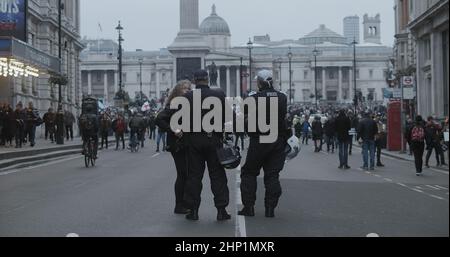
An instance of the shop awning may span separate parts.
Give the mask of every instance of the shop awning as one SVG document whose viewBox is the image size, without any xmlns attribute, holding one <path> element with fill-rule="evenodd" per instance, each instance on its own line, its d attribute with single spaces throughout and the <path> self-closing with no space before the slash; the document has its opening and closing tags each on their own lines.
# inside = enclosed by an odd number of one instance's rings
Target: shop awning
<svg viewBox="0 0 450 257">
<path fill-rule="evenodd" d="M 2 37 L 0 40 L 0 58 L 11 60 L 16 63 L 23 64 L 23 67 L 31 66 L 33 69 L 37 69 L 41 71 L 50 72 L 54 73 L 59 74 L 60 63 L 59 59 L 50 55 L 27 44 L 23 42 L 13 38 L 6 38 Z"/>
</svg>

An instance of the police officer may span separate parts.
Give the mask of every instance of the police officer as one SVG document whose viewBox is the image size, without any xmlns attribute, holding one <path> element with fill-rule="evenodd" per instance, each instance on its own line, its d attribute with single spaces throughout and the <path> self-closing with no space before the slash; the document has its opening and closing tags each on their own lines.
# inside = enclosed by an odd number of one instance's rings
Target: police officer
<svg viewBox="0 0 450 257">
<path fill-rule="evenodd" d="M 192 120 L 194 109 L 194 91 L 201 92 L 201 103 L 195 103 L 201 107 L 203 102 L 207 97 L 217 97 L 221 102 L 223 108 L 225 105 L 225 93 L 221 90 L 214 90 L 209 87 L 209 81 L 208 72 L 201 70 L 194 73 L 194 83 L 197 88 L 193 91 L 189 92 L 185 95 L 191 106 L 191 133 L 185 133 L 186 137 L 188 164 L 188 172 L 186 181 L 184 198 L 186 207 L 190 210 L 186 217 L 189 220 L 199 220 L 198 211 L 201 201 L 202 181 L 205 169 L 205 164 L 207 164 L 211 183 L 211 188 L 214 195 L 215 206 L 218 210 L 217 217 L 218 222 L 231 219 L 231 216 L 227 213 L 226 208 L 229 204 L 229 190 L 227 184 L 227 177 L 224 169 L 217 156 L 216 150 L 222 143 L 223 131 L 215 131 L 212 133 L 207 133 L 202 129 L 203 132 L 194 133 L 192 129 L 193 122 Z M 203 121 L 203 118 L 210 110 L 201 110 L 201 117 Z M 222 124 L 225 124 L 223 119 Z"/>
<path fill-rule="evenodd" d="M 273 84 L 272 73 L 267 70 L 263 70 L 258 73 L 257 79 L 259 92 L 251 96 L 256 98 L 256 102 L 261 98 L 266 98 L 266 102 L 269 102 L 270 98 L 274 97 L 278 98 L 278 128 L 279 134 L 276 142 L 268 144 L 264 144 L 260 142 L 260 136 L 265 135 L 261 132 L 253 133 L 249 133 L 250 141 L 246 162 L 241 171 L 241 194 L 244 207 L 238 214 L 242 216 L 255 216 L 254 206 L 256 201 L 257 179 L 260 173 L 261 167 L 264 171 L 264 181 L 266 190 L 265 197 L 265 217 L 272 218 L 275 216 L 274 211 L 278 204 L 278 201 L 282 194 L 282 190 L 279 179 L 279 174 L 284 167 L 286 156 L 285 149 L 291 133 L 285 119 L 287 115 L 287 96 L 273 88 Z M 269 117 L 271 110 L 266 110 Z"/>
</svg>

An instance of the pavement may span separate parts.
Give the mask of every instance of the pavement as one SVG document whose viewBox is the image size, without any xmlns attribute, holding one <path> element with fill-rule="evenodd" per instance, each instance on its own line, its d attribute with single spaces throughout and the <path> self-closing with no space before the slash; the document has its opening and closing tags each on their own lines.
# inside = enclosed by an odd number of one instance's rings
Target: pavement
<svg viewBox="0 0 450 257">
<path fill-rule="evenodd" d="M 96 167 L 86 169 L 80 155 L 73 155 L 28 167 L 0 170 L 0 237 L 11 236 L 40 236 L 63 237 L 70 234 L 85 237 L 114 236 L 163 237 L 364 237 L 370 234 L 376 234 L 382 237 L 449 236 L 449 173 L 435 168 L 425 169 L 423 178 L 415 176 L 413 162 L 388 157 L 383 159 L 387 166 L 369 173 L 360 169 L 362 158 L 358 150 L 349 159 L 352 170 L 338 170 L 338 154 L 314 153 L 312 145 L 304 146 L 299 157 L 287 163 L 280 176 L 283 192 L 274 220 L 264 218 L 264 180 L 259 177 L 255 218 L 237 216 L 237 212 L 242 206 L 240 198 L 240 169 L 227 171 L 230 200 L 228 210 L 232 215 L 232 221 L 217 222 L 208 175 L 204 175 L 200 220 L 196 222 L 188 221 L 181 215 L 172 214 L 175 203 L 173 187 L 176 175 L 173 161 L 169 153 L 156 153 L 154 142 L 147 142 L 145 148 L 138 153 L 112 149 L 100 151 Z"/>
</svg>

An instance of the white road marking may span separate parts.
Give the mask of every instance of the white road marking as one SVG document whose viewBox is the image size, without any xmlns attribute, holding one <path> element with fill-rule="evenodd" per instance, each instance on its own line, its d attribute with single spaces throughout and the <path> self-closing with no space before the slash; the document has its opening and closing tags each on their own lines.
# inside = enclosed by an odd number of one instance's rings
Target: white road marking
<svg viewBox="0 0 450 257">
<path fill-rule="evenodd" d="M 237 215 L 240 206 L 242 206 L 241 192 L 240 187 L 240 182 L 236 182 L 236 225 L 235 236 L 238 237 L 247 237 L 246 231 L 246 227 L 245 218 L 246 217 Z M 240 165 L 236 170 L 236 181 L 240 181 L 241 167 Z"/>
<path fill-rule="evenodd" d="M 374 233 L 371 233 L 366 236 L 367 237 L 369 238 L 374 237 L 372 238 L 380 237 L 378 234 Z"/>
<path fill-rule="evenodd" d="M 154 158 L 160 155 L 160 153 L 157 153 L 153 155 L 152 158 Z"/>
<path fill-rule="evenodd" d="M 403 187 L 407 187 L 405 184 L 401 183 L 396 183 L 399 185 Z"/>
<path fill-rule="evenodd" d="M 429 169 L 429 170 L 443 174 L 448 175 L 449 175 L 449 172 L 447 172 L 440 170 L 432 168 Z"/>
<path fill-rule="evenodd" d="M 422 187 L 418 186 L 417 186 L 414 188 L 421 190 L 422 190 Z"/>
<path fill-rule="evenodd" d="M 67 237 L 80 237 L 78 234 L 74 233 L 70 233 L 65 236 Z"/>
<path fill-rule="evenodd" d="M 384 178 L 384 180 L 389 182 L 393 182 L 393 180 L 388 178 Z"/>
<path fill-rule="evenodd" d="M 423 191 L 418 189 L 412 188 L 412 190 L 413 190 L 420 193 L 425 193 Z"/>
<path fill-rule="evenodd" d="M 0 172 L 0 176 L 3 176 L 16 173 L 21 172 L 29 171 L 33 169 L 44 167 L 68 161 L 84 157 L 82 156 L 78 156 L 78 155 L 75 157 L 65 158 L 63 159 L 51 162 L 47 162 L 43 164 L 32 166 L 21 169 L 17 169 L 10 171 L 4 172 Z"/>
<path fill-rule="evenodd" d="M 435 190 L 441 190 L 441 188 L 436 187 L 429 185 L 425 185 L 428 187 Z"/>
<path fill-rule="evenodd" d="M 445 190 L 448 190 L 448 188 L 438 185 L 435 185 L 435 187 Z"/>
<path fill-rule="evenodd" d="M 381 178 L 381 176 L 376 174 L 373 176 L 380 178 Z"/>
<path fill-rule="evenodd" d="M 444 198 L 434 195 L 428 195 L 430 196 L 437 199 L 442 200 L 446 200 Z"/>
</svg>

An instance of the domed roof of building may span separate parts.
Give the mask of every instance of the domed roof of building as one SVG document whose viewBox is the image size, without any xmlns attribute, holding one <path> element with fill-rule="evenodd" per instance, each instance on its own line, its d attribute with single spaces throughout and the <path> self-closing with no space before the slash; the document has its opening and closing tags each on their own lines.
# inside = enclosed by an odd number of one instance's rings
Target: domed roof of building
<svg viewBox="0 0 450 257">
<path fill-rule="evenodd" d="M 215 34 L 226 35 L 230 35 L 230 31 L 229 27 L 227 23 L 224 19 L 217 15 L 216 11 L 216 7 L 214 4 L 212 7 L 212 12 L 210 16 L 208 17 L 201 23 L 200 28 L 200 32 L 206 34 Z"/>
<path fill-rule="evenodd" d="M 299 40 L 301 44 L 321 44 L 325 42 L 329 42 L 337 44 L 345 44 L 347 40 L 345 37 L 329 29 L 324 25 L 322 23 L 319 28 L 308 34 L 304 37 Z"/>
</svg>

